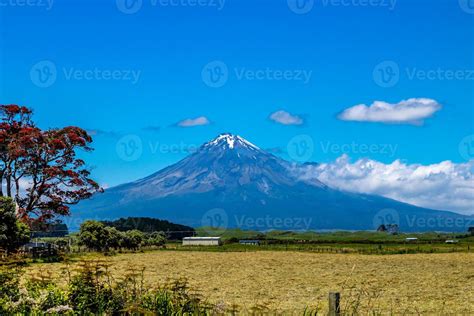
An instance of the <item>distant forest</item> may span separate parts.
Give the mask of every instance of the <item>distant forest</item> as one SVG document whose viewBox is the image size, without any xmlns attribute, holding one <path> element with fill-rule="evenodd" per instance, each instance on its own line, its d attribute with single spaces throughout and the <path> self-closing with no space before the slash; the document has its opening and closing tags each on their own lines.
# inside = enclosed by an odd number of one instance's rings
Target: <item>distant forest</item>
<svg viewBox="0 0 474 316">
<path fill-rule="evenodd" d="M 195 232 L 194 228 L 178 224 L 172 223 L 168 221 L 154 218 L 142 217 L 130 217 L 126 218 L 121 218 L 117 220 L 113 221 L 102 221 L 103 224 L 107 226 L 114 227 L 119 231 L 123 231 L 138 230 L 143 232 L 148 233 L 159 231 L 165 232 L 167 234 L 167 238 L 173 240 L 182 239 L 183 237 L 194 236 Z"/>
<path fill-rule="evenodd" d="M 56 237 L 63 237 L 69 234 L 68 226 L 64 223 L 59 220 L 55 221 L 50 223 L 33 222 L 31 226 L 31 238 Z"/>
</svg>

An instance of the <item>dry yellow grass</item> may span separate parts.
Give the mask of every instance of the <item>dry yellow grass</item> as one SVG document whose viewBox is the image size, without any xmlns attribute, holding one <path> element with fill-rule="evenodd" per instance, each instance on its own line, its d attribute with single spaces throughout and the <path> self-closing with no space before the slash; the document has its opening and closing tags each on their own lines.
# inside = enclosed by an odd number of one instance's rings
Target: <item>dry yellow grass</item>
<svg viewBox="0 0 474 316">
<path fill-rule="evenodd" d="M 307 306 L 325 308 L 328 292 L 332 290 L 341 291 L 343 306 L 349 302 L 358 302 L 357 295 L 361 295 L 360 301 L 363 307 L 369 306 L 393 314 L 407 313 L 438 314 L 474 314 L 474 254 L 465 253 L 398 255 L 375 256 L 347 254 L 319 254 L 296 252 L 229 252 L 225 253 L 211 252 L 187 252 L 161 251 L 139 254 L 124 254 L 107 258 L 112 265 L 111 272 L 118 277 L 131 267 L 136 268 L 145 268 L 145 280 L 149 285 L 165 281 L 170 278 L 186 277 L 193 289 L 199 290 L 201 294 L 211 302 L 225 302 L 228 306 L 234 304 L 247 309 L 257 304 L 266 306 L 273 310 L 284 311 L 302 311 Z M 32 265 L 28 273 L 36 273 L 42 267 L 52 272 L 59 278 L 63 264 Z"/>
</svg>

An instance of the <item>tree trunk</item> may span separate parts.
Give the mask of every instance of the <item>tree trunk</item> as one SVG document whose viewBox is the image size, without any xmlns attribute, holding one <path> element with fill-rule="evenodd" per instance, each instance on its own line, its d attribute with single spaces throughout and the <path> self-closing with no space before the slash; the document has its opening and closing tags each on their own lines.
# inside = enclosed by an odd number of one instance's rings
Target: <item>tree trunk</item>
<svg viewBox="0 0 474 316">
<path fill-rule="evenodd" d="M 11 186 L 12 186 L 11 181 L 11 176 L 9 172 L 7 172 L 6 175 L 6 185 L 7 195 L 8 197 L 12 197 L 12 193 Z"/>
<path fill-rule="evenodd" d="M 15 178 L 15 201 L 17 202 L 19 201 L 20 193 L 20 183 L 19 185 L 20 178 Z"/>
<path fill-rule="evenodd" d="M 0 196 L 2 197 L 4 196 L 3 191 L 3 181 L 4 173 L 3 169 L 0 173 Z"/>
</svg>

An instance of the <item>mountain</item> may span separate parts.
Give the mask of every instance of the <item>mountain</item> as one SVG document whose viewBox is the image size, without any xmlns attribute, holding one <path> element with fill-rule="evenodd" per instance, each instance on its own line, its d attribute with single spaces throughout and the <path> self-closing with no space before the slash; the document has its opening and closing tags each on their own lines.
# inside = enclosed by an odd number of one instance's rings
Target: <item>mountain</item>
<svg viewBox="0 0 474 316">
<path fill-rule="evenodd" d="M 403 231 L 465 231 L 472 218 L 451 212 L 426 209 L 378 196 L 351 193 L 332 188 L 317 180 L 302 180 L 300 176 L 305 166 L 288 162 L 265 151 L 239 136 L 226 133 L 201 146 L 197 151 L 179 162 L 140 180 L 108 189 L 103 193 L 81 203 L 72 210 L 78 220 L 89 218 L 104 220 L 112 220 L 120 217 L 135 216 L 160 218 L 195 227 L 202 226 L 213 226 L 260 230 L 278 229 L 283 230 L 331 229 L 345 229 L 350 230 L 375 229 L 381 224 L 398 224 Z"/>
</svg>

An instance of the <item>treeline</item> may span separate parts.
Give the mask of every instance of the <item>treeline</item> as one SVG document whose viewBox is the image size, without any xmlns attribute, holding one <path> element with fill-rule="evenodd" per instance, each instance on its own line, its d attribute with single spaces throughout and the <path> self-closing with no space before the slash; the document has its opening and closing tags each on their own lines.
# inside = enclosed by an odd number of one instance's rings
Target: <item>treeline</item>
<svg viewBox="0 0 474 316">
<path fill-rule="evenodd" d="M 159 231 L 161 232 L 165 232 L 167 239 L 172 240 L 180 240 L 185 237 L 195 236 L 195 232 L 194 228 L 188 226 L 172 223 L 168 221 L 153 218 L 143 217 L 129 217 L 127 218 L 121 218 L 117 220 L 113 221 L 101 221 L 102 224 L 109 227 L 113 227 L 122 232 L 136 230 L 146 233 L 151 233 Z"/>
<path fill-rule="evenodd" d="M 129 250 L 137 250 L 144 246 L 154 246 L 159 247 L 164 245 L 166 241 L 166 235 L 162 232 L 157 232 L 145 233 L 136 229 L 124 231 L 119 231 L 117 228 L 104 225 L 102 222 L 94 221 L 89 220 L 81 224 L 79 235 L 78 237 L 80 245 L 84 246 L 91 250 L 102 252 L 106 252 L 112 250 L 128 249 Z"/>
<path fill-rule="evenodd" d="M 52 222 L 33 222 L 31 225 L 31 238 L 57 237 L 64 237 L 69 234 L 69 230 L 67 225 L 59 220 Z"/>
</svg>

